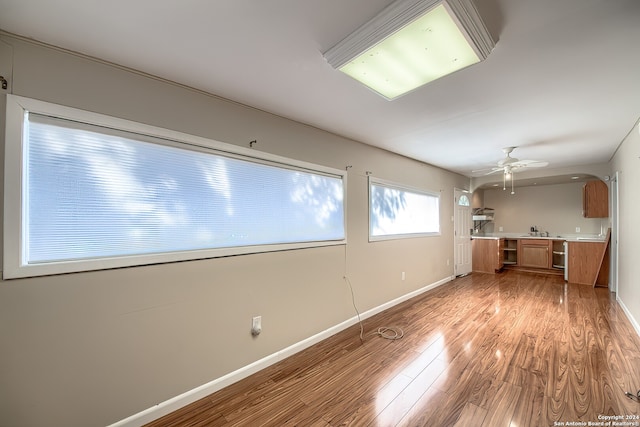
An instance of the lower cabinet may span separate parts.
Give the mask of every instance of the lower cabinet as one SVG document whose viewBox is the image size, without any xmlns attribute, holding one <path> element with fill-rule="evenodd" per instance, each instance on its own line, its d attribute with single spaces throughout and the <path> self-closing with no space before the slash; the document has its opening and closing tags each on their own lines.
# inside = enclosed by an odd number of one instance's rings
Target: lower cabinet
<svg viewBox="0 0 640 427">
<path fill-rule="evenodd" d="M 493 273 L 503 269 L 528 270 L 542 273 L 562 275 L 566 261 L 564 251 L 563 240 L 527 238 L 473 238 L 472 243 L 472 271 L 477 272 Z"/>
<path fill-rule="evenodd" d="M 503 251 L 504 239 L 472 239 L 472 271 L 477 272 L 493 273 L 503 267 Z"/>
<path fill-rule="evenodd" d="M 607 250 L 609 240 L 603 242 L 568 242 L 568 257 L 567 261 L 568 273 L 568 282 L 593 286 L 597 285 L 608 286 L 609 277 L 609 258 Z"/>
<path fill-rule="evenodd" d="M 550 254 L 551 252 L 550 248 L 551 242 L 550 240 L 523 239 L 520 240 L 519 255 L 519 265 L 522 267 L 530 267 L 535 268 L 548 269 L 552 267 Z"/>
</svg>

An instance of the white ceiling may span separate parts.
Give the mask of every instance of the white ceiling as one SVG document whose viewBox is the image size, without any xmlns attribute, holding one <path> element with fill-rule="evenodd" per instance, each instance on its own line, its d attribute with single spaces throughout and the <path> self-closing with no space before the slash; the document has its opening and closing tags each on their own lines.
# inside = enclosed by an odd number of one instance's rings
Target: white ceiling
<svg viewBox="0 0 640 427">
<path fill-rule="evenodd" d="M 443 78 L 394 101 L 386 100 L 329 66 L 321 54 L 390 4 L 389 0 L 111 0 L 0 0 L 0 29 L 65 48 L 168 79 L 469 176 L 472 170 L 492 166 L 503 157 L 501 147 L 518 146 L 513 157 L 548 161 L 550 169 L 607 162 L 640 115 L 640 0 L 474 0 L 497 44 L 486 61 Z"/>
</svg>

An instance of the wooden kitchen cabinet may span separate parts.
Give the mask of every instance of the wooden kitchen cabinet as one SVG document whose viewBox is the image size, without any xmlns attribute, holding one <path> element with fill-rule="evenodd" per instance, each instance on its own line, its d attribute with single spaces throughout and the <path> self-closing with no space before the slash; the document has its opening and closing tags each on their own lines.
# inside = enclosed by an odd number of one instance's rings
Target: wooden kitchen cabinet
<svg viewBox="0 0 640 427">
<path fill-rule="evenodd" d="M 583 189 L 583 216 L 586 218 L 604 218 L 608 217 L 608 187 L 603 181 L 597 180 L 585 182 Z"/>
<path fill-rule="evenodd" d="M 520 246 L 518 251 L 519 255 L 519 261 L 518 265 L 522 267 L 529 267 L 545 269 L 551 269 L 551 264 L 550 249 L 551 241 L 546 239 L 522 239 L 520 242 Z"/>
<path fill-rule="evenodd" d="M 568 282 L 593 286 L 608 286 L 609 278 L 609 258 L 610 228 L 605 240 L 601 242 L 568 242 L 568 256 L 566 261 L 566 265 L 568 270 Z"/>
<path fill-rule="evenodd" d="M 504 243 L 504 239 L 472 239 L 472 271 L 476 272 L 495 273 L 495 271 L 502 269 L 503 265 L 503 255 L 502 250 Z"/>
</svg>

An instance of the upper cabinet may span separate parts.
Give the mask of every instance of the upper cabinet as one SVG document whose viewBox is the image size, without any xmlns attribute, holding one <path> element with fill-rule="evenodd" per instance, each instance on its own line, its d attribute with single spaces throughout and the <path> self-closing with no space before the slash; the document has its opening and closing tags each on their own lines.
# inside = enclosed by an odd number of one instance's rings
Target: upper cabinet
<svg viewBox="0 0 640 427">
<path fill-rule="evenodd" d="M 583 216 L 586 218 L 604 218 L 608 217 L 608 187 L 603 181 L 597 180 L 586 182 L 583 188 Z"/>
</svg>

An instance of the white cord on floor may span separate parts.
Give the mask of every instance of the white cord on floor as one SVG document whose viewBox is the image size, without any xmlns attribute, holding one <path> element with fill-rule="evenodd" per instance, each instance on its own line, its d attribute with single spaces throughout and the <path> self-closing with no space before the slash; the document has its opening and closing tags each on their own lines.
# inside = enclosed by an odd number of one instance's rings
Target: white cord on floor
<svg viewBox="0 0 640 427">
<path fill-rule="evenodd" d="M 381 327 L 374 333 L 383 338 L 391 340 L 397 340 L 401 339 L 404 335 L 404 331 L 400 328 L 396 327 Z"/>
<path fill-rule="evenodd" d="M 356 305 L 354 292 L 350 281 L 346 275 L 342 277 L 345 280 L 349 287 L 351 293 L 352 303 L 353 306 L 356 312 L 358 320 L 360 327 L 360 340 L 364 342 L 364 330 L 359 311 Z"/>
<path fill-rule="evenodd" d="M 380 327 L 376 331 L 371 333 L 379 336 L 382 338 L 392 340 L 399 340 L 404 336 L 404 332 L 401 328 L 397 327 Z M 351 283 L 346 275 L 342 277 L 348 285 L 351 293 L 352 304 L 356 312 L 360 329 L 360 340 L 364 342 L 364 330 L 361 318 L 360 313 L 356 305 L 354 291 Z"/>
</svg>

